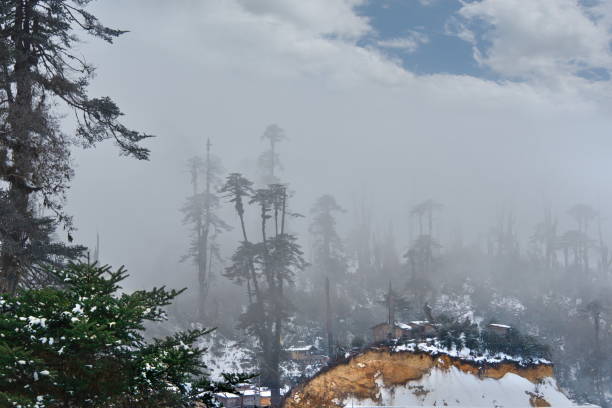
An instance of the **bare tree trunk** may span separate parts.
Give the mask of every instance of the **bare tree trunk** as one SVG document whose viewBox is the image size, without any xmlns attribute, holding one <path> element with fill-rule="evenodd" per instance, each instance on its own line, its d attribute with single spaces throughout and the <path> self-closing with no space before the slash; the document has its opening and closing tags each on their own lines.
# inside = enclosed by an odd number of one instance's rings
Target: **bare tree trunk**
<svg viewBox="0 0 612 408">
<path fill-rule="evenodd" d="M 328 355 L 331 359 L 335 355 L 334 348 L 334 343 L 332 325 L 332 313 L 331 309 L 330 288 L 330 284 L 329 279 L 327 276 L 325 285 L 326 297 L 326 327 L 328 339 Z"/>
<path fill-rule="evenodd" d="M 29 0 L 20 3 L 16 8 L 15 19 L 12 36 L 18 52 L 14 67 L 14 76 L 16 80 L 16 96 L 14 101 L 9 103 L 9 110 L 8 121 L 15 140 L 13 148 L 13 158 L 14 164 L 11 169 L 6 169 L 11 175 L 7 178 L 10 184 L 9 189 L 9 199 L 15 210 L 25 220 L 30 219 L 29 200 L 32 189 L 28 186 L 27 171 L 31 166 L 32 156 L 29 147 L 31 125 L 28 119 L 32 117 L 32 104 L 33 100 L 31 70 L 32 62 L 31 57 L 30 30 L 34 4 Z M 16 254 L 5 246 L 2 246 L 0 258 L 0 293 L 4 292 L 14 294 L 19 284 L 23 270 L 27 265 L 22 264 Z M 28 239 L 26 231 L 10 231 L 8 239 L 17 244 L 17 251 L 23 250 Z"/>
<path fill-rule="evenodd" d="M 389 333 L 387 337 L 392 338 L 394 334 L 395 322 L 394 299 L 393 298 L 392 285 L 391 281 L 389 281 L 389 285 L 387 297 L 388 315 Z"/>
<path fill-rule="evenodd" d="M 205 186 L 204 218 L 201 233 L 199 233 L 199 294 L 199 317 L 200 321 L 204 321 L 206 317 L 206 299 L 210 285 L 209 278 L 208 257 L 210 229 L 211 223 L 211 205 L 210 201 L 211 179 L 211 171 L 210 152 L 211 144 L 209 138 L 206 143 Z"/>
</svg>

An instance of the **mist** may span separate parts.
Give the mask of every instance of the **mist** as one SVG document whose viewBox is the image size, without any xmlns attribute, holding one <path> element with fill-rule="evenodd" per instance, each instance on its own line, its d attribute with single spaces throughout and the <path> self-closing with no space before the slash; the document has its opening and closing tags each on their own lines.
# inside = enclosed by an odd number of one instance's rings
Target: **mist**
<svg viewBox="0 0 612 408">
<path fill-rule="evenodd" d="M 76 251 L 50 261 L 11 262 L 0 228 L 0 294 L 3 290 L 3 264 L 15 270 L 26 267 L 27 285 L 16 281 L 7 293 L 50 288 L 69 294 L 70 281 L 54 280 L 35 268 L 50 265 L 60 271 L 78 258 L 87 272 L 103 265 L 126 268 L 130 275 L 120 286 L 121 297 L 154 287 L 186 289 L 158 307 L 167 310 L 147 323 L 143 338 L 150 339 L 186 330 L 201 330 L 194 343 L 206 377 L 221 382 L 224 371 L 253 374 L 208 393 L 229 407 L 255 394 L 263 406 L 297 408 L 316 378 L 326 378 L 373 353 L 424 353 L 434 356 L 467 361 L 480 371 L 512 365 L 510 372 L 551 390 L 518 392 L 536 398 L 612 407 L 612 182 L 612 8 L 607 1 L 539 0 L 524 2 L 513 0 L 130 0 L 82 4 L 102 25 L 70 23 L 80 40 L 71 39 L 71 61 L 96 66 L 95 74 L 78 84 L 78 104 L 53 87 L 33 96 L 53 115 L 41 116 L 59 145 L 44 146 L 29 158 L 30 184 L 25 183 L 23 213 L 37 206 L 56 221 L 43 235 Z M 385 402 L 378 373 L 346 382 L 367 381 L 377 388 L 366 398 L 351 390 L 328 400 L 339 406 Z M 50 195 L 33 181 L 46 178 L 43 164 L 60 162 L 59 188 Z M 0 176 L 9 198 L 18 182 L 0 167 Z M 1 111 L 6 123 L 37 123 L 25 115 L 17 121 Z M 101 98 L 108 94 L 121 110 L 119 117 Z M 521 370 L 551 371 L 535 381 Z M 13 82 L 0 89 L 9 104 Z M 3 153 L 0 133 L 0 153 L 12 164 L 13 147 Z M 28 236 L 28 228 L 17 225 L 17 237 Z"/>
<path fill-rule="evenodd" d="M 264 43 L 267 27 L 251 27 L 257 20 L 222 28 L 209 22 L 225 7 L 216 2 L 169 5 L 162 2 L 132 2 L 117 13 L 115 4 L 93 4 L 102 21 L 131 31 L 111 46 L 100 42 L 85 43 L 83 53 L 98 66 L 92 93 L 113 95 L 126 114 L 127 122 L 157 136 L 146 145 L 152 150 L 150 163 L 137 163 L 118 156 L 110 142 L 94 150 L 73 152 L 78 171 L 67 202 L 78 226 L 77 239 L 91 245 L 99 232 L 104 262 L 127 265 L 136 286 L 148 282 L 187 282 L 190 267 L 178 263 L 187 240 L 179 209 L 190 188 L 184 164 L 191 155 L 203 153 L 208 137 L 227 171 L 254 174 L 257 155 L 266 148 L 260 137 L 268 124 L 277 123 L 287 132 L 288 140 L 281 145 L 282 177 L 296 193 L 291 207 L 305 215 L 317 197 L 331 192 L 348 211 L 341 222 L 347 223 L 358 206 L 366 203 L 382 231 L 392 222 L 400 244 L 408 245 L 411 206 L 429 197 L 445 205 L 439 231 L 444 240 L 458 227 L 467 240 L 476 242 L 504 209 L 513 211 L 524 238 L 547 205 L 560 215 L 576 202 L 587 202 L 605 214 L 612 197 L 607 181 L 610 170 L 609 103 L 590 97 L 591 89 L 567 89 L 532 83 L 483 80 L 466 76 L 445 74 L 415 75 L 372 51 L 380 59 L 376 67 L 333 65 L 337 57 L 316 54 L 300 68 L 300 58 L 279 45 Z M 358 47 L 349 42 L 351 57 L 363 64 Z M 307 232 L 308 220 L 299 220 L 294 227 L 301 235 Z M 257 31 L 260 38 L 247 38 L 251 31 Z M 246 43 L 253 47 L 242 56 Z M 596 84 L 601 90 L 610 84 Z"/>
</svg>

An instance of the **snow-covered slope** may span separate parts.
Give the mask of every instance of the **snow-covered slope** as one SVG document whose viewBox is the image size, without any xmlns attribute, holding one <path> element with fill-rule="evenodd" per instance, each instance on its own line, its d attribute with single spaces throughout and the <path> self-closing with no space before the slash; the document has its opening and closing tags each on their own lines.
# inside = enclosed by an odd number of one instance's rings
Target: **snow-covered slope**
<svg viewBox="0 0 612 408">
<path fill-rule="evenodd" d="M 205 363 L 213 380 L 217 381 L 222 380 L 222 373 L 253 373 L 257 371 L 254 352 L 242 344 L 227 338 L 215 331 L 208 335 L 203 337 L 198 346 L 202 348 L 206 348 L 208 352 L 204 354 L 203 362 Z"/>
<path fill-rule="evenodd" d="M 574 404 L 559 390 L 553 377 L 551 365 L 534 363 L 528 366 L 509 361 L 496 363 L 469 361 L 443 354 L 434 354 L 418 351 L 395 351 L 391 349 L 375 349 L 353 356 L 345 362 L 323 372 L 293 390 L 286 399 L 284 408 L 357 407 L 462 406 L 467 407 L 520 407 L 541 406 L 568 407 Z"/>
<path fill-rule="evenodd" d="M 434 368 L 419 380 L 411 381 L 404 385 L 386 387 L 381 375 L 376 378 L 376 382 L 379 392 L 379 398 L 375 401 L 368 399 L 360 399 L 349 396 L 341 400 L 344 407 L 394 406 L 400 407 L 423 406 L 509 407 L 521 407 L 542 406 L 565 407 L 573 406 L 571 401 L 558 390 L 554 379 L 550 378 L 543 379 L 541 383 L 535 384 L 519 375 L 509 372 L 499 379 L 487 378 L 482 378 L 455 367 L 451 367 L 447 369 Z"/>
</svg>

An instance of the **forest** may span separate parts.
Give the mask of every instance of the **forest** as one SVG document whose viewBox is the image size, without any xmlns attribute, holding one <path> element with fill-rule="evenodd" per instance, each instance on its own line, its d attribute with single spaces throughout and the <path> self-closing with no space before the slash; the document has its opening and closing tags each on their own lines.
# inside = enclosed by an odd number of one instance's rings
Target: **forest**
<svg viewBox="0 0 612 408">
<path fill-rule="evenodd" d="M 273 1 L 255 6 L 232 0 L 229 8 L 212 1 L 199 6 L 127 5 L 117 21 L 131 20 L 136 28 L 154 26 L 153 31 L 135 34 L 138 52 L 122 46 L 134 33 L 105 24 L 122 6 L 88 0 L 7 0 L 0 3 L 0 407 L 206 407 L 247 405 L 280 408 L 292 389 L 368 350 L 436 350 L 474 360 L 552 365 L 558 386 L 574 403 L 612 407 L 612 208 L 607 177 L 611 147 L 598 136 L 587 140 L 586 129 L 607 122 L 609 106 L 592 107 L 606 98 L 589 92 L 611 80 L 597 77 L 599 70 L 571 70 L 554 84 L 530 66 L 528 75 L 499 68 L 491 50 L 472 57 L 496 72 L 421 73 L 401 58 L 373 48 L 402 49 L 410 56 L 433 40 L 412 29 L 407 38 L 371 39 L 376 15 L 367 2 L 334 2 L 306 12 L 292 1 L 287 9 Z M 212 51 L 202 63 L 192 48 L 191 15 L 204 6 L 207 19 L 230 19 L 235 26 L 254 19 L 258 31 L 292 27 L 269 39 L 292 38 L 291 51 L 331 47 L 357 60 L 344 63 L 327 55 L 315 64 L 302 54 L 285 71 L 269 67 L 259 74 L 261 60 L 246 51 L 265 40 L 262 32 L 226 39 L 229 45 L 243 47 L 227 56 L 203 37 L 200 42 Z M 490 16 L 477 6 L 491 0 L 464 2 L 444 34 L 466 41 L 469 18 Z M 160 47 L 159 66 L 139 67 L 136 76 L 130 70 L 145 51 L 155 57 L 148 47 Z M 346 26 L 319 17 L 331 10 L 349 18 Z M 86 53 L 92 55 L 110 82 L 101 82 Z M 339 83 L 327 65 L 347 69 Z M 281 91 L 283 84 L 305 82 L 304 89 Z M 514 98 L 530 86 L 536 89 L 517 104 Z M 354 88 L 366 93 L 381 85 L 370 97 L 353 97 Z M 125 114 L 107 91 L 130 107 Z M 398 103 L 405 89 L 417 99 Z M 588 19 L 598 30 L 606 17 Z M 589 18 L 586 5 L 570 5 Z M 393 109 L 384 109 L 382 95 L 388 96 Z M 353 68 L 371 69 L 363 79 Z M 206 29 L 224 24 L 205 19 Z M 174 24 L 157 22 L 165 13 Z M 214 66 L 224 58 L 231 68 Z M 440 7 L 420 0 L 418 7 Z"/>
</svg>

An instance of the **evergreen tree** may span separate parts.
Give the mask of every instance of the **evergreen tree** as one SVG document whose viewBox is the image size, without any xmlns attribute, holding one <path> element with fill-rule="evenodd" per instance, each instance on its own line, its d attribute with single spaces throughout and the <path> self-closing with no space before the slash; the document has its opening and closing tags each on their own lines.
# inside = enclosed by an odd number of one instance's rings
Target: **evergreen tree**
<svg viewBox="0 0 612 408">
<path fill-rule="evenodd" d="M 589 235 L 589 228 L 592 222 L 598 215 L 594 209 L 588 205 L 584 204 L 576 204 L 569 209 L 568 213 L 575 221 L 577 225 L 577 233 L 573 235 L 577 238 L 574 240 L 575 248 L 575 264 L 584 272 L 589 272 L 589 251 L 592 244 L 592 241 Z"/>
<path fill-rule="evenodd" d="M 380 279 L 386 281 L 390 279 L 395 280 L 401 278 L 405 273 L 405 271 L 401 264 L 397 251 L 393 229 L 390 224 L 382 239 L 373 239 L 373 261 L 376 272 L 376 276 Z"/>
<path fill-rule="evenodd" d="M 211 145 L 209 140 L 206 146 L 206 154 L 204 159 L 198 156 L 191 158 L 188 162 L 188 169 L 191 177 L 192 193 L 182 208 L 184 216 L 184 223 L 190 225 L 192 236 L 190 247 L 183 260 L 191 259 L 198 269 L 198 293 L 197 314 L 199 321 L 205 321 L 205 315 L 206 299 L 210 288 L 212 264 L 214 258 L 221 259 L 215 241 L 218 234 L 230 228 L 217 214 L 220 204 L 220 199 L 216 192 L 221 182 L 220 174 L 221 170 L 220 161 L 210 154 Z"/>
<path fill-rule="evenodd" d="M 0 196 L 2 210 L 0 214 L 0 292 L 14 292 L 33 266 L 45 261 L 49 257 L 73 255 L 72 248 L 61 247 L 52 241 L 51 234 L 60 225 L 70 231 L 71 219 L 62 211 L 68 184 L 73 175 L 70 159 L 70 149 L 73 144 L 90 147 L 105 139 L 112 139 L 118 144 L 122 153 L 141 159 L 148 158 L 148 151 L 138 143 L 149 136 L 127 128 L 119 120 L 122 113 L 109 97 L 91 98 L 86 91 L 95 71 L 73 47 L 79 42 L 78 33 L 85 33 L 110 43 L 125 32 L 106 27 L 86 9 L 91 0 L 11 0 L 0 3 L 0 180 L 7 186 Z M 59 107 L 72 110 L 77 121 L 77 128 L 74 135 L 67 135 L 60 130 Z"/>
<path fill-rule="evenodd" d="M 303 254 L 295 236 L 286 232 L 287 217 L 295 215 L 289 212 L 287 205 L 287 191 L 285 186 L 277 184 L 271 185 L 267 188 L 253 191 L 251 187 L 252 183 L 238 174 L 231 174 L 222 190 L 234 204 L 243 229 L 243 240 L 232 257 L 232 265 L 226 269 L 226 277 L 238 283 L 248 282 L 249 303 L 246 311 L 241 317 L 241 327 L 257 339 L 260 350 L 260 366 L 262 383 L 272 389 L 272 407 L 277 408 L 280 403 L 280 365 L 282 354 L 282 335 L 292 310 L 290 301 L 286 296 L 287 285 L 293 285 L 295 273 L 304 269 L 306 265 Z M 260 242 L 252 242 L 248 239 L 244 228 L 245 214 L 244 201 L 248 199 L 249 204 L 253 205 L 259 214 Z"/>
<path fill-rule="evenodd" d="M 434 237 L 434 213 L 442 208 L 442 205 L 430 199 L 428 199 L 414 206 L 411 211 L 411 215 L 418 221 L 418 235 L 404 256 L 408 262 L 408 268 L 411 275 L 408 283 L 407 288 L 413 299 L 414 306 L 418 309 L 422 309 L 426 302 L 428 297 L 431 297 L 434 287 L 432 283 L 432 275 L 434 271 L 435 256 L 441 246 Z"/>
<path fill-rule="evenodd" d="M 373 263 L 373 253 L 372 242 L 373 238 L 372 227 L 372 210 L 364 197 L 355 204 L 355 209 L 352 213 L 354 217 L 354 226 L 350 232 L 347 241 L 351 257 L 356 260 L 357 273 L 362 287 L 367 287 L 368 282 L 376 279 L 371 276 L 374 272 Z"/>
<path fill-rule="evenodd" d="M 280 181 L 276 174 L 276 168 L 282 168 L 276 148 L 278 143 L 286 139 L 284 130 L 275 124 L 270 124 L 265 130 L 262 136 L 262 140 L 267 140 L 270 147 L 259 156 L 258 163 L 261 173 L 261 181 L 263 185 L 278 184 Z"/>
<path fill-rule="evenodd" d="M 346 211 L 338 204 L 333 196 L 329 195 L 323 195 L 317 199 L 311 210 L 312 220 L 309 230 L 313 237 L 313 269 L 317 277 L 315 278 L 318 282 L 318 287 L 321 287 L 324 277 L 328 277 L 334 285 L 342 281 L 346 272 L 346 261 L 342 242 L 336 230 L 336 225 L 335 214 Z"/>
<path fill-rule="evenodd" d="M 21 291 L 17 296 L 5 295 L 0 298 L 0 406 L 53 407 L 176 407 L 190 406 L 195 400 L 213 404 L 213 392 L 232 390 L 232 384 L 247 379 L 244 375 L 226 375 L 224 383 L 211 382 L 201 361 L 205 350 L 195 346 L 196 341 L 211 330 L 193 330 L 146 342 L 143 337 L 144 322 L 164 320 L 164 308 L 181 292 L 159 288 L 120 294 L 120 282 L 128 276 L 123 268 L 113 271 L 107 266 L 100 267 L 94 264 L 71 264 L 65 269 L 52 272 L 62 284 L 62 288 L 53 287 Z"/>
</svg>

